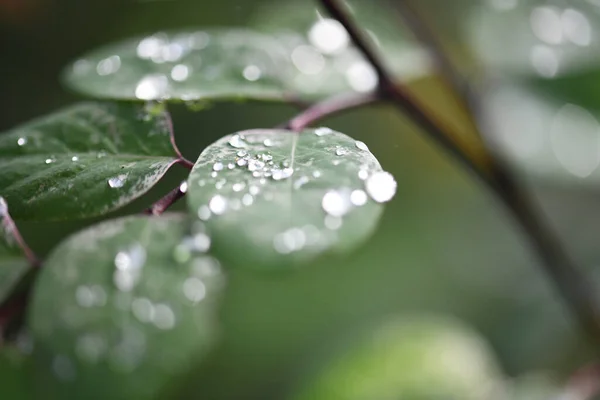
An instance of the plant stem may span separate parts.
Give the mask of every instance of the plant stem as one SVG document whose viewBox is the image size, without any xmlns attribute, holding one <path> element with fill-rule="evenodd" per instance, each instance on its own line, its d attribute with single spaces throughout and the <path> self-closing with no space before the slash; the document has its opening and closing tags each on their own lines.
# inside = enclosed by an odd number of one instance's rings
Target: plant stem
<svg viewBox="0 0 600 400">
<path fill-rule="evenodd" d="M 0 217 L 1 224 L 2 224 L 1 228 L 3 229 L 5 235 L 10 235 L 10 236 L 21 250 L 28 261 L 32 266 L 37 267 L 40 265 L 39 259 L 27 244 L 20 233 L 14 221 L 10 215 L 8 206 L 5 202 L 3 198 L 0 197 L 0 208 L 2 208 L 2 214 Z"/>
<path fill-rule="evenodd" d="M 293 118 L 286 124 L 286 128 L 295 131 L 303 130 L 312 124 L 318 121 L 344 111 L 369 105 L 380 101 L 379 96 L 373 93 L 365 94 L 360 94 L 351 93 L 333 97 L 315 104 L 308 108 Z"/>
<path fill-rule="evenodd" d="M 393 102 L 430 136 L 479 176 L 504 204 L 527 235 L 539 258 L 546 273 L 554 283 L 560 294 L 578 320 L 582 328 L 596 343 L 600 345 L 600 315 L 594 293 L 587 279 L 572 261 L 557 239 L 537 214 L 537 209 L 519 187 L 507 168 L 488 151 L 484 148 L 484 159 L 475 158 L 459 146 L 455 134 L 438 124 L 412 97 L 406 89 L 394 81 L 360 29 L 339 0 L 319 0 L 324 8 L 345 27 L 356 46 L 371 63 L 379 78 L 379 89 L 381 96 Z M 464 100 L 467 109 L 475 103 L 475 124 L 481 129 L 483 124 L 478 102 L 472 99 L 473 91 L 461 82 L 466 82 L 456 70 L 433 36 L 404 0 L 397 0 L 401 4 L 400 11 L 404 11 L 404 19 L 411 22 L 407 24 L 429 50 L 435 63 L 459 98 Z"/>
<path fill-rule="evenodd" d="M 175 138 L 173 121 L 169 111 L 165 109 L 164 114 L 167 124 L 167 128 L 169 132 L 170 142 L 174 151 L 177 156 L 177 163 L 191 170 L 194 165 L 194 163 L 188 160 L 183 156 L 176 143 L 176 139 Z"/>
<path fill-rule="evenodd" d="M 174 189 L 143 212 L 144 214 L 157 216 L 161 215 L 169 208 L 175 203 L 179 200 L 184 197 L 187 191 L 187 184 L 188 183 L 184 182 L 180 185 Z"/>
</svg>

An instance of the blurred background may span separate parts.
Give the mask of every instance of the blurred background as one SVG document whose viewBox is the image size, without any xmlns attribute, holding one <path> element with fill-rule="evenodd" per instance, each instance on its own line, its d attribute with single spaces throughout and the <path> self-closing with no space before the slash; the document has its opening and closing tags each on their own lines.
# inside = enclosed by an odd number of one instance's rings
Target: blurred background
<svg viewBox="0 0 600 400">
<path fill-rule="evenodd" d="M 562 386 L 572 372 L 593 359 L 593 353 L 529 249 L 527 241 L 498 201 L 469 174 L 431 143 L 396 110 L 385 106 L 352 112 L 323 123 L 365 142 L 398 183 L 398 193 L 387 207 L 378 231 L 365 245 L 347 257 L 323 259 L 290 274 L 270 276 L 234 270 L 222 313 L 224 324 L 222 344 L 182 387 L 188 398 L 219 399 L 282 399 L 301 393 L 315 376 L 324 377 L 335 361 L 391 323 L 424 329 L 411 343 L 399 329 L 398 334 L 417 358 L 422 337 L 436 341 L 441 353 L 455 351 L 454 363 L 443 365 L 423 385 L 435 386 L 458 370 L 476 370 L 468 380 L 475 387 L 480 384 L 478 362 L 489 362 L 503 381 L 514 382 L 517 388 L 540 387 L 539 391 Z M 520 175 L 577 262 L 583 266 L 592 280 L 598 280 L 600 216 L 600 32 L 600 2 L 592 0 L 418 0 L 418 8 L 465 73 L 477 80 L 485 74 L 493 84 L 486 87 L 483 106 L 493 126 L 487 139 Z M 278 19 L 289 19 L 284 0 L 85 0 L 0 0 L 0 131 L 83 98 L 63 87 L 60 77 L 64 68 L 84 53 L 112 41 L 168 29 L 185 27 L 278 25 Z M 184 104 L 172 107 L 177 140 L 187 157 L 194 160 L 204 147 L 227 134 L 243 129 L 275 126 L 296 113 L 291 105 L 249 104 L 217 104 L 193 113 Z M 475 139 L 466 119 L 438 79 L 421 66 L 405 75 L 407 82 L 438 116 Z M 94 222 L 89 220 L 64 223 L 20 223 L 24 235 L 34 249 L 45 254 L 68 234 Z M 186 176 L 178 168 L 146 196 L 115 215 L 135 212 L 158 198 Z M 421 365 L 401 351 L 386 368 L 401 376 L 418 371 Z M 356 0 L 352 3 L 372 13 L 383 10 L 387 18 L 395 18 L 388 1 Z M 392 24 L 380 24 L 391 43 L 412 40 L 405 30 Z M 314 1 L 295 1 L 314 14 Z M 464 348 L 455 343 L 455 334 L 468 341 Z"/>
</svg>

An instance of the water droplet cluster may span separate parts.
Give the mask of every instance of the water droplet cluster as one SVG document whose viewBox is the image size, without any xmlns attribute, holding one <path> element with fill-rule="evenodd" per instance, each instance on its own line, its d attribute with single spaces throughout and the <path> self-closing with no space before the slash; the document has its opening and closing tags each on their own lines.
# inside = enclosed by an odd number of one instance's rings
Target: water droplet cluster
<svg viewBox="0 0 600 400">
<path fill-rule="evenodd" d="M 251 246 L 268 246 L 277 253 L 288 254 L 304 251 L 319 252 L 337 240 L 339 229 L 343 227 L 345 220 L 370 203 L 382 203 L 391 200 L 396 191 L 396 183 L 391 174 L 383 171 L 365 144 L 325 127 L 296 134 L 288 131 L 253 130 L 238 133 L 222 139 L 205 150 L 196 165 L 189 181 L 190 192 L 197 216 L 211 227 L 249 225 L 237 230 L 237 234 L 246 235 Z M 272 224 L 262 218 L 270 214 L 277 222 Z"/>
</svg>

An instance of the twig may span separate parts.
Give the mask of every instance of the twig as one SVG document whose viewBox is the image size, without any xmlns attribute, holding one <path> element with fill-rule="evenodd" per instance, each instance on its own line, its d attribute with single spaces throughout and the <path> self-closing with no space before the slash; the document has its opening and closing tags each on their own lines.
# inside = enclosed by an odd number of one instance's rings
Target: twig
<svg viewBox="0 0 600 400">
<path fill-rule="evenodd" d="M 451 131 L 439 126 L 409 94 L 402 86 L 394 82 L 392 76 L 386 70 L 383 63 L 372 49 L 362 32 L 338 0 L 319 0 L 325 9 L 345 27 L 356 46 L 372 64 L 378 75 L 381 94 L 395 103 L 405 112 L 429 135 L 478 175 L 498 196 L 511 212 L 530 240 L 547 274 L 551 279 L 584 330 L 596 343 L 600 343 L 600 315 L 594 293 L 588 281 L 571 260 L 556 238 L 537 215 L 536 209 L 525 194 L 521 191 L 507 168 L 488 151 L 483 148 L 485 157 L 481 160 L 477 159 L 460 147 Z M 465 95 L 461 77 L 423 24 L 412 13 L 404 18 L 412 20 L 408 25 L 434 56 L 434 60 L 454 90 L 459 91 L 458 96 L 465 99 L 467 109 L 473 102 L 471 88 Z M 482 120 L 473 121 L 481 130 Z M 482 118 L 478 112 L 476 108 L 476 117 Z M 406 12 L 410 8 L 400 7 Z M 405 0 L 398 0 L 405 5 Z"/>
<path fill-rule="evenodd" d="M 178 187 L 174 189 L 143 212 L 143 214 L 152 215 L 158 216 L 161 215 L 169 208 L 180 199 L 184 197 L 187 191 L 187 182 L 182 182 Z"/>
<path fill-rule="evenodd" d="M 290 120 L 285 127 L 294 131 L 299 131 L 324 118 L 332 116 L 343 111 L 347 111 L 351 109 L 366 106 L 380 101 L 379 97 L 374 93 L 362 94 L 349 93 L 338 96 L 332 97 L 316 104 L 308 108 L 301 113 Z"/>
<path fill-rule="evenodd" d="M 445 127 L 429 114 L 425 107 L 418 102 L 404 87 L 394 81 L 391 74 L 387 71 L 383 62 L 372 48 L 367 37 L 355 23 L 345 7 L 337 0 L 319 0 L 324 8 L 345 27 L 354 44 L 363 54 L 372 65 L 377 74 L 379 81 L 379 92 L 382 97 L 392 102 L 404 112 L 433 139 L 482 180 L 489 182 L 489 173 L 492 168 L 488 154 L 480 149 L 467 149 L 458 135 L 454 135 L 452 130 Z"/>
<path fill-rule="evenodd" d="M 24 240 L 12 218 L 10 215 L 8 206 L 5 200 L 0 196 L 0 220 L 4 234 L 9 236 L 21 250 L 26 258 L 32 266 L 37 267 L 40 265 L 40 261 Z"/>
<path fill-rule="evenodd" d="M 173 149 L 178 157 L 177 163 L 191 170 L 194 165 L 194 163 L 188 160 L 183 156 L 176 143 L 172 118 L 169 112 L 165 108 L 164 112 L 164 116 L 167 124 L 167 128 L 169 132 L 170 141 Z"/>
</svg>

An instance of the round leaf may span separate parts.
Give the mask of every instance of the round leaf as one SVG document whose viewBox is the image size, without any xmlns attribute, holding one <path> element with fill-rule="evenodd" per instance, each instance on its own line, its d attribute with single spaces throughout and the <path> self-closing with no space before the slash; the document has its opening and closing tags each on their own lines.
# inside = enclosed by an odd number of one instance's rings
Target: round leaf
<svg viewBox="0 0 600 400">
<path fill-rule="evenodd" d="M 51 220 L 94 216 L 113 210 L 130 202 L 146 192 L 160 179 L 175 161 L 174 152 L 170 140 L 168 117 L 164 112 L 157 112 L 145 106 L 134 104 L 100 103 L 80 103 L 17 127 L 0 136 L 0 192 L 11 205 L 11 214 L 17 219 Z"/>
<path fill-rule="evenodd" d="M 198 30 L 161 32 L 148 36 L 135 38 L 112 44 L 86 54 L 72 65 L 66 73 L 66 82 L 73 89 L 94 97 L 121 99 L 202 101 L 213 100 L 247 99 L 276 101 L 285 98 L 285 76 L 281 75 L 287 68 L 288 61 L 285 53 L 276 41 L 253 31 L 237 29 L 215 29 L 206 31 Z"/>
<path fill-rule="evenodd" d="M 366 239 L 374 229 L 383 210 L 381 202 L 389 201 L 395 193 L 396 183 L 390 174 L 382 171 L 380 164 L 363 143 L 326 127 L 299 133 L 283 130 L 252 130 L 225 137 L 205 149 L 194 166 L 188 182 L 188 202 L 190 210 L 206 223 L 214 238 L 215 252 L 233 264 L 261 267 L 282 267 L 287 264 L 310 259 L 323 252 L 350 250 Z"/>
<path fill-rule="evenodd" d="M 516 2 L 483 2 L 474 9 L 468 24 L 467 35 L 475 51 L 486 65 L 511 73 L 546 78 L 550 78 L 598 67 L 600 62 L 600 25 L 597 14 L 600 10 L 598 5 L 583 1 L 561 4 L 546 0 L 514 1 Z"/>
<path fill-rule="evenodd" d="M 193 236 L 185 236 L 186 217 L 173 215 L 161 217 L 129 217 L 99 224 L 66 240 L 51 254 L 38 279 L 28 317 L 35 343 L 36 377 L 38 390 L 52 393 L 51 398 L 70 398 L 67 393 L 77 393 L 78 398 L 97 398 L 97 390 L 102 389 L 102 398 L 119 399 L 153 399 L 204 357 L 216 340 L 216 309 L 224 281 L 218 261 L 206 253 L 211 241 L 197 224 Z"/>
<path fill-rule="evenodd" d="M 376 72 L 353 45 L 344 27 L 337 21 L 329 18 L 312 4 L 305 1 L 276 1 L 258 10 L 253 25 L 277 38 L 286 49 L 292 62 L 289 81 L 294 92 L 308 98 L 329 96 L 345 91 L 368 92 L 376 88 L 378 81 Z M 388 8 L 363 1 L 352 1 L 347 3 L 353 16 L 371 37 L 373 45 L 379 52 L 400 81 L 407 81 L 421 77 L 431 72 L 430 62 L 425 51 L 410 39 L 410 34 L 399 28 L 399 20 L 394 13 L 390 13 Z"/>
<path fill-rule="evenodd" d="M 297 400 L 357 400 L 380 399 L 433 400 L 441 399 L 456 400 L 476 400 L 492 398 L 492 394 L 496 393 L 502 381 L 498 366 L 488 346 L 476 334 L 455 321 L 432 318 L 393 320 L 375 330 L 362 340 L 328 363 L 292 399 Z"/>
</svg>

